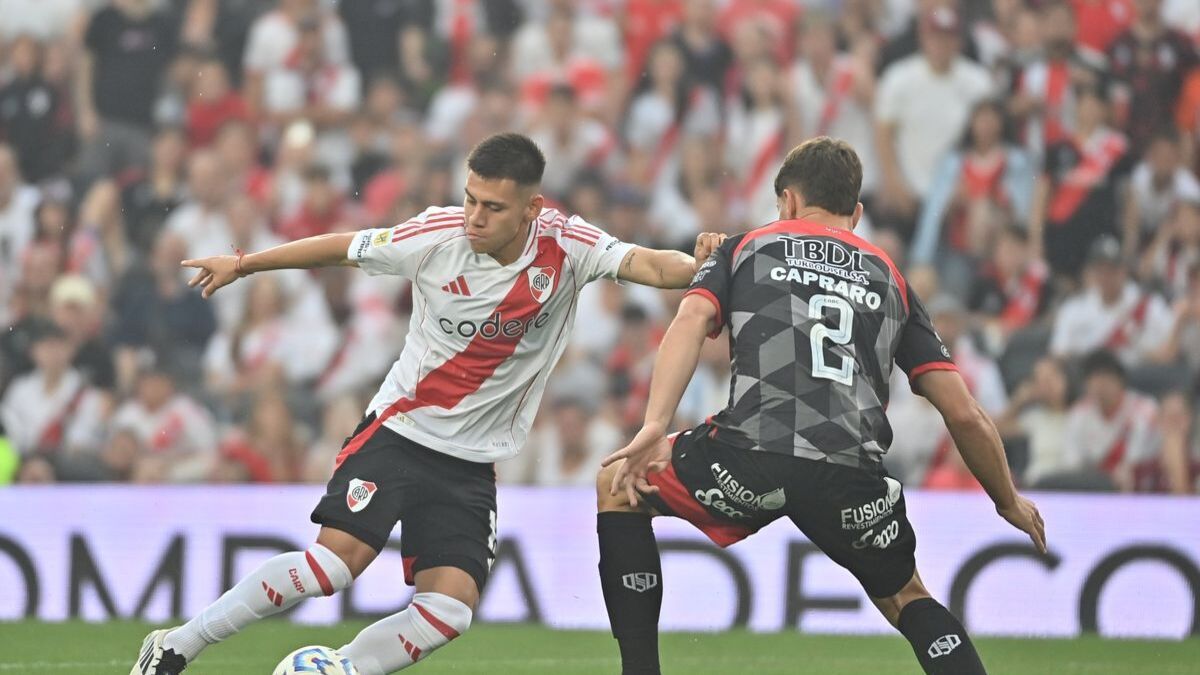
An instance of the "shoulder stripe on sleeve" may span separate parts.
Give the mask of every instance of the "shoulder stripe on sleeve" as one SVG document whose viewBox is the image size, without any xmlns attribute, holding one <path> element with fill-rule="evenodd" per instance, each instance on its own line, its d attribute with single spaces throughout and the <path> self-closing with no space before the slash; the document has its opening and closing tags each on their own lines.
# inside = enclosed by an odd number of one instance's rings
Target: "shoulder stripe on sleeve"
<svg viewBox="0 0 1200 675">
<path fill-rule="evenodd" d="M 442 230 L 453 228 L 462 228 L 462 222 L 453 222 L 445 224 L 402 233 L 397 233 L 392 239 L 392 243 L 396 243 L 405 239 Z"/>
<path fill-rule="evenodd" d="M 462 222 L 464 218 L 460 215 L 447 215 L 434 217 L 424 221 L 419 221 L 412 219 L 396 227 L 394 231 L 396 235 L 436 225 L 453 222 Z"/>
<path fill-rule="evenodd" d="M 573 228 L 567 228 L 564 232 L 564 234 L 570 234 L 576 237 L 584 239 L 594 243 L 599 241 L 599 236 L 590 234 L 590 233 Z"/>
<path fill-rule="evenodd" d="M 597 241 L 578 236 L 573 231 L 569 231 L 562 234 L 563 238 L 575 240 L 585 244 L 591 247 L 595 247 L 598 242 Z"/>
<path fill-rule="evenodd" d="M 586 223 L 581 222 L 577 222 L 572 224 L 568 224 L 568 228 L 579 233 L 599 239 L 603 232 L 599 229 Z"/>
</svg>

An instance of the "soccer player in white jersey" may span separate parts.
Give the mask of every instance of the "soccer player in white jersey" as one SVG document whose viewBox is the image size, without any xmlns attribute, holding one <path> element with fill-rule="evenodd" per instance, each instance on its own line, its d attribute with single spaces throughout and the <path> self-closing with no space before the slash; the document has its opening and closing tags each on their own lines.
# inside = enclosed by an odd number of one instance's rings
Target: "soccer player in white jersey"
<svg viewBox="0 0 1200 675">
<path fill-rule="evenodd" d="M 381 675 L 408 667 L 467 630 L 496 553 L 496 493 L 494 462 L 514 456 L 524 443 L 549 374 L 566 346 L 581 287 L 603 276 L 663 288 L 686 288 L 698 266 L 719 243 L 718 235 L 700 235 L 694 257 L 679 252 L 652 250 L 624 243 L 580 219 L 544 207 L 539 187 L 546 160 L 534 142 L 519 134 L 498 134 L 482 141 L 469 155 L 464 207 L 432 207 L 397 227 L 315 236 L 256 253 L 183 261 L 199 271 L 191 281 L 206 297 L 243 276 L 269 270 L 355 264 L 370 274 L 396 274 L 412 279 L 414 304 L 410 331 L 402 353 L 367 410 L 367 416 L 344 445 L 325 494 L 311 516 L 321 527 L 313 547 L 273 557 L 180 628 L 151 632 L 130 675 L 179 674 L 206 647 L 231 636 L 255 620 L 284 611 L 304 598 L 332 594 L 345 588 L 376 558 L 399 520 L 406 580 L 416 591 L 409 608 L 368 627 L 340 650 L 365 675 Z"/>
</svg>

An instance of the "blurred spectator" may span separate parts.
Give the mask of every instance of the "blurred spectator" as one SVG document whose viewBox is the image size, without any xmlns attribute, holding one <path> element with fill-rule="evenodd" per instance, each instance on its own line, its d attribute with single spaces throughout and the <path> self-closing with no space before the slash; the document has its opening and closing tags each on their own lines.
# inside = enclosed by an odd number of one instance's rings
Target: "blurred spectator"
<svg viewBox="0 0 1200 675">
<path fill-rule="evenodd" d="M 529 100 L 539 104 L 544 98 L 544 94 L 560 83 L 568 83 L 576 93 L 581 106 L 590 110 L 602 105 L 612 83 L 612 77 L 619 74 L 623 56 L 619 29 L 610 18 L 591 15 L 586 17 L 576 10 L 572 1 L 556 0 L 546 21 L 529 21 L 513 36 L 511 59 L 513 75 Z"/>
<path fill-rule="evenodd" d="M 546 168 L 542 184 L 543 193 L 554 199 L 563 199 L 572 183 L 584 170 L 602 170 L 611 159 L 617 148 L 617 140 L 603 124 L 582 114 L 576 91 L 571 85 L 555 85 L 550 92 L 541 122 L 531 132 L 530 136 L 541 148 L 546 158 Z"/>
<path fill-rule="evenodd" d="M 6 304 L 12 289 L 19 279 L 21 267 L 20 262 L 26 248 L 35 237 L 35 211 L 40 201 L 40 193 L 35 187 L 24 184 L 16 156 L 11 147 L 0 143 L 0 302 Z"/>
<path fill-rule="evenodd" d="M 1191 266 L 1188 275 L 1188 285 L 1185 292 L 1176 301 L 1173 314 L 1173 321 L 1166 339 L 1160 350 L 1156 355 L 1158 361 L 1169 364 L 1182 363 L 1198 385 L 1200 384 L 1200 346 L 1200 262 Z"/>
<path fill-rule="evenodd" d="M 621 26 L 625 48 L 626 79 L 631 82 L 636 82 L 642 72 L 649 70 L 647 59 L 655 44 L 665 37 L 682 19 L 684 2 L 680 0 L 628 0 L 624 9 L 624 20 Z"/>
<path fill-rule="evenodd" d="M 1148 467 L 1152 482 L 1140 485 L 1158 491 L 1187 495 L 1194 494 L 1200 490 L 1200 452 L 1193 438 L 1194 410 L 1186 395 L 1180 392 L 1173 392 L 1163 398 L 1160 407 L 1160 428 L 1162 432 L 1162 445 L 1159 467 Z"/>
<path fill-rule="evenodd" d="M 1043 254 L 1056 273 L 1073 278 L 1081 271 L 1088 248 L 1098 237 L 1117 233 L 1117 181 L 1126 169 L 1125 157 L 1128 145 L 1125 137 L 1107 125 L 1108 106 L 1098 89 L 1082 86 L 1076 93 L 1076 124 L 1071 136 L 1047 147 L 1041 174 L 1036 187 L 1030 222 L 1031 237 L 1038 255 Z"/>
<path fill-rule="evenodd" d="M 1120 246 L 1112 236 L 1106 236 L 1096 241 L 1089 249 L 1083 289 L 1063 303 L 1055 320 L 1050 349 L 1055 356 L 1077 357 L 1102 348 L 1117 354 L 1125 365 L 1132 367 L 1146 362 L 1164 343 L 1170 334 L 1171 320 L 1170 309 L 1158 294 L 1143 291 L 1130 279 L 1121 255 Z"/>
<path fill-rule="evenodd" d="M 232 253 L 232 238 L 224 210 L 225 201 L 231 193 L 230 177 L 225 171 L 218 155 L 210 150 L 200 150 L 189 155 L 187 170 L 187 199 L 171 212 L 165 223 L 165 229 L 181 238 L 187 244 L 186 257 L 194 257 Z"/>
<path fill-rule="evenodd" d="M 754 26 L 764 40 L 764 46 L 769 54 L 778 62 L 784 62 L 792 52 L 794 41 L 793 32 L 801 9 L 797 4 L 788 0 L 729 0 L 725 5 L 719 17 L 719 24 L 728 35 L 739 31 L 743 25 L 749 24 Z"/>
<path fill-rule="evenodd" d="M 991 99 L 977 104 L 971 114 L 959 149 L 951 152 L 941 161 L 921 209 L 910 258 L 912 264 L 927 265 L 937 263 L 942 277 L 953 287 L 965 287 L 976 262 L 986 256 L 1003 223 L 1024 223 L 1029 213 L 1035 176 L 1029 158 L 1007 138 L 1007 123 L 1002 105 Z"/>
<path fill-rule="evenodd" d="M 1158 417 L 1158 407 L 1152 399 L 1128 389 L 1125 369 L 1111 352 L 1098 351 L 1089 354 L 1083 365 L 1083 397 L 1071 409 L 1067 418 L 1062 463 L 1042 479 L 1038 487 L 1050 489 L 1115 489 L 1130 491 L 1138 488 L 1137 478 L 1156 462 L 1162 443 Z"/>
<path fill-rule="evenodd" d="M 330 58 L 322 41 L 321 24 L 316 17 L 307 17 L 297 22 L 298 34 L 295 51 L 289 58 L 289 67 L 269 71 L 264 78 L 261 108 L 265 118 L 277 128 L 284 128 L 293 121 L 302 119 L 313 125 L 316 131 L 316 153 L 321 162 L 345 170 L 352 162 L 352 144 L 343 126 L 350 119 L 362 96 L 362 82 L 357 70 L 347 64 Z"/>
<path fill-rule="evenodd" d="M 16 379 L 7 390 L 0 404 L 0 412 L 8 438 L 22 455 L 39 455 L 50 459 L 69 448 L 92 447 L 100 438 L 104 413 L 104 401 L 89 385 L 85 377 L 71 366 L 75 348 L 65 333 L 53 323 L 47 322 L 39 325 L 32 342 L 33 371 Z"/>
<path fill-rule="evenodd" d="M 261 205 L 266 206 L 272 204 L 275 197 L 273 175 L 260 164 L 259 147 L 254 125 L 241 120 L 233 119 L 225 122 L 218 130 L 213 148 L 220 161 L 221 167 L 234 193 L 247 195 Z"/>
<path fill-rule="evenodd" d="M 1007 441 L 1019 436 L 1023 441 L 1028 456 L 1024 472 L 1018 477 L 1024 485 L 1034 486 L 1043 478 L 1065 467 L 1065 429 L 1071 398 L 1068 376 L 1060 362 L 1048 357 L 1038 361 L 1030 377 L 1017 388 L 1004 413 L 996 419 L 997 428 Z"/>
<path fill-rule="evenodd" d="M 883 72 L 876 99 L 877 150 L 882 171 L 880 208 L 903 223 L 911 223 L 922 200 L 929 194 L 937 163 L 966 127 L 970 111 L 976 102 L 989 95 L 992 85 L 986 70 L 961 55 L 960 17 L 956 9 L 940 7 L 923 14 L 920 23 L 920 52 L 895 62 Z M 911 94 L 916 91 L 922 92 L 918 97 Z"/>
<path fill-rule="evenodd" d="M 90 386 L 111 392 L 115 387 L 115 374 L 111 351 L 100 335 L 103 325 L 102 307 L 93 286 L 83 277 L 76 275 L 61 276 L 54 284 L 50 293 L 50 311 L 53 322 L 62 331 L 74 354 L 72 365 Z"/>
<path fill-rule="evenodd" d="M 429 32 L 432 27 L 436 8 L 436 0 L 394 0 L 381 2 L 341 2 L 336 6 L 348 33 L 351 57 L 358 72 L 368 80 L 398 72 L 402 50 L 399 44 L 403 36 Z"/>
<path fill-rule="evenodd" d="M 786 151 L 787 127 L 793 102 L 784 94 L 781 76 L 773 63 L 764 57 L 746 65 L 740 95 L 729 101 L 725 132 L 725 164 L 737 178 L 732 197 L 734 219 L 750 227 L 778 219 L 774 181 L 778 160 Z"/>
<path fill-rule="evenodd" d="M 174 210 L 183 203 L 187 197 L 184 175 L 185 165 L 188 159 L 186 143 L 182 129 L 166 128 L 156 132 L 150 151 L 150 159 L 147 171 L 143 178 L 128 185 L 121 193 L 121 214 L 109 214 L 109 217 L 123 218 L 125 239 L 132 248 L 135 255 L 142 256 L 148 255 L 157 237 Z"/>
<path fill-rule="evenodd" d="M 716 136 L 720 123 L 720 112 L 717 99 L 713 91 L 694 85 L 688 80 L 682 53 L 671 42 L 659 42 L 649 55 L 647 76 L 631 103 L 627 120 L 625 138 L 629 148 L 628 169 L 630 180 L 642 185 L 652 186 L 657 196 L 660 191 L 669 190 L 681 179 L 681 141 L 687 137 L 701 137 L 706 142 Z"/>
<path fill-rule="evenodd" d="M 10 47 L 9 57 L 12 67 L 12 79 L 0 89 L 0 141 L 10 144 L 18 155 L 21 174 L 32 184 L 57 176 L 62 172 L 75 149 L 72 112 L 69 107 L 67 92 L 61 91 L 43 76 L 43 47 L 33 37 L 26 35 L 17 38 Z"/>
<path fill-rule="evenodd" d="M 240 321 L 232 330 L 221 328 L 208 344 L 204 357 L 206 389 L 219 398 L 225 409 L 234 412 L 247 409 L 244 404 L 248 396 L 282 386 L 292 386 L 309 382 L 320 374 L 335 350 L 338 335 L 329 323 L 299 322 L 287 312 L 287 298 L 281 286 L 282 278 L 264 274 L 250 280 L 244 313 Z"/>
<path fill-rule="evenodd" d="M 1079 104 L 1076 91 L 1081 88 L 1100 89 L 1104 83 L 1104 63 L 1102 54 L 1076 44 L 1077 23 L 1073 5 L 1064 0 L 1051 0 L 1040 6 L 1037 17 L 1042 32 L 1043 54 L 1019 71 L 1016 92 L 1008 105 L 1016 118 L 1024 123 L 1024 142 L 1037 159 L 1041 159 L 1052 145 L 1070 140 L 1078 123 L 1075 110 Z"/>
<path fill-rule="evenodd" d="M 312 442 L 304 463 L 304 482 L 324 484 L 328 481 L 337 455 L 344 444 L 353 434 L 356 427 L 362 419 L 365 406 L 350 396 L 342 396 L 331 401 L 324 407 L 320 425 L 321 435 Z"/>
<path fill-rule="evenodd" d="M 531 456 L 534 460 L 532 482 L 541 485 L 563 486 L 568 485 L 582 486 L 594 484 L 595 469 L 603 458 L 620 447 L 622 437 L 620 431 L 602 416 L 597 416 L 595 407 L 578 398 L 566 397 L 551 402 L 545 411 L 547 418 L 539 426 L 530 444 Z"/>
<path fill-rule="evenodd" d="M 1032 256 L 1027 232 L 1019 226 L 1010 225 L 998 232 L 989 246 L 990 254 L 982 263 L 969 287 L 967 302 L 968 309 L 978 317 L 990 352 L 999 353 L 1012 334 L 1027 327 L 1043 314 L 1049 306 L 1052 294 L 1049 285 L 1049 270 L 1043 261 Z"/>
<path fill-rule="evenodd" d="M 917 0 L 908 4 L 908 11 L 901 10 L 904 22 L 880 50 L 878 70 L 881 74 L 896 63 L 913 55 L 921 50 L 923 26 L 922 19 L 941 8 L 958 11 L 960 6 L 957 0 Z M 969 59 L 978 61 L 978 51 L 973 32 L 968 30 L 965 24 L 959 24 L 956 29 L 964 44 L 962 53 Z M 868 10 L 878 14 L 878 9 Z"/>
<path fill-rule="evenodd" d="M 1176 202 L 1173 210 L 1158 230 L 1142 255 L 1140 276 L 1153 287 L 1161 289 L 1168 298 L 1173 300 L 1187 296 L 1190 272 L 1200 263 L 1200 195 L 1194 199 Z"/>
<path fill-rule="evenodd" d="M 277 227 L 278 234 L 287 240 L 295 240 L 319 234 L 352 229 L 353 217 L 349 206 L 341 193 L 333 184 L 330 169 L 320 165 L 314 165 L 307 168 L 304 172 L 305 189 L 303 199 L 298 210 L 290 216 L 282 220 Z M 220 250 L 214 247 L 207 250 L 214 251 Z"/>
<path fill-rule="evenodd" d="M 252 25 L 244 54 L 244 97 L 252 112 L 259 115 L 272 108 L 267 103 L 267 81 L 275 77 L 286 83 L 294 82 L 295 72 L 300 66 L 302 34 L 307 30 L 310 34 L 309 52 L 319 48 L 319 57 L 311 54 L 307 58 L 339 66 L 349 62 L 348 40 L 345 28 L 337 16 L 326 9 L 319 0 L 278 0 L 277 9 L 258 17 Z"/>
<path fill-rule="evenodd" d="M 85 40 L 87 51 L 81 56 L 76 93 L 79 132 L 84 143 L 79 172 L 89 178 L 115 174 L 124 169 L 145 166 L 150 139 L 149 131 L 160 81 L 175 53 L 178 39 L 178 27 L 164 11 L 157 9 L 153 0 L 113 0 L 111 5 L 97 11 L 88 24 Z"/>
<path fill-rule="evenodd" d="M 874 68 L 875 54 L 874 43 L 864 40 L 853 44 L 850 50 L 839 50 L 834 17 L 817 9 L 806 11 L 802 20 L 798 57 L 791 67 L 789 89 L 797 116 L 792 124 L 797 127 L 790 140 L 797 141 L 816 136 L 829 135 L 846 141 L 856 148 L 863 166 L 862 197 L 866 201 L 874 194 L 878 179 L 878 163 L 874 146 L 874 131 L 871 112 L 876 83 Z"/>
<path fill-rule="evenodd" d="M 220 128 L 232 120 L 249 121 L 249 109 L 239 94 L 232 89 L 228 75 L 222 63 L 215 57 L 199 62 L 188 96 L 186 119 L 189 142 L 193 148 L 208 146 L 214 141 Z"/>
<path fill-rule="evenodd" d="M 208 479 L 217 482 L 244 482 L 263 483 L 299 481 L 305 450 L 299 436 L 297 425 L 283 397 L 265 391 L 254 403 L 245 429 L 234 429 L 220 442 L 219 455 Z"/>
<path fill-rule="evenodd" d="M 134 397 L 117 409 L 112 424 L 115 433 L 128 432 L 135 438 L 142 453 L 133 464 L 132 479 L 136 482 L 196 482 L 206 478 L 217 447 L 216 429 L 210 414 L 194 400 L 177 392 L 171 377 L 161 370 L 149 370 L 138 375 Z"/>
<path fill-rule="evenodd" d="M 725 87 L 724 77 L 732 64 L 732 55 L 729 45 L 718 32 L 717 15 L 715 0 L 683 0 L 682 22 L 670 38 L 683 54 L 688 80 L 710 88 L 713 93 L 719 94 Z"/>
<path fill-rule="evenodd" d="M 1144 157 L 1133 169 L 1126 198 L 1123 220 L 1123 244 L 1126 256 L 1135 257 L 1162 229 L 1168 218 L 1181 202 L 1200 203 L 1200 181 L 1183 163 L 1181 142 L 1177 134 L 1165 131 L 1154 136 L 1146 149 Z"/>
<path fill-rule="evenodd" d="M 1078 39 L 1080 45 L 1099 54 L 1105 54 L 1112 44 L 1134 21 L 1134 0 L 1069 0 L 1079 26 Z"/>
<path fill-rule="evenodd" d="M 139 261 L 124 274 L 115 287 L 112 298 L 112 309 L 115 315 L 111 328 L 110 339 L 115 348 L 119 387 L 127 388 L 141 364 L 148 360 L 181 381 L 199 385 L 200 360 L 203 349 L 216 327 L 212 306 L 200 297 L 199 291 L 187 287 L 179 264 L 187 254 L 187 242 L 178 235 L 171 232 L 164 232 L 159 236 L 149 261 Z"/>
<path fill-rule="evenodd" d="M 1174 113 L 1186 76 L 1198 63 L 1196 48 L 1188 36 L 1167 26 L 1162 19 L 1162 0 L 1134 0 L 1135 22 L 1108 47 L 1110 68 L 1120 87 L 1124 127 L 1134 151 L 1140 154 L 1146 147 L 1155 132 L 1172 127 Z"/>
</svg>

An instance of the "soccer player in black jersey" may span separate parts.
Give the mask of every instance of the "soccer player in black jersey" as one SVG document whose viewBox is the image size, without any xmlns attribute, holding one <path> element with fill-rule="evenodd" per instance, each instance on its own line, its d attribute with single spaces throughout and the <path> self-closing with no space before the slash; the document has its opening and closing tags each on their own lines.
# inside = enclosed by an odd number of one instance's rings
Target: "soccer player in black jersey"
<svg viewBox="0 0 1200 675">
<path fill-rule="evenodd" d="M 852 233 L 863 212 L 858 196 L 863 168 L 854 150 L 843 142 L 821 136 L 791 150 L 775 180 L 780 220 L 726 240 L 698 271 L 658 351 L 644 425 L 631 443 L 606 459 L 597 481 L 601 581 L 613 632 L 620 645 L 624 674 L 658 673 L 657 624 L 662 595 L 661 564 L 649 518 L 663 514 L 687 519 L 722 547 L 731 545 L 780 517 L 788 517 L 817 546 L 856 577 L 884 616 L 909 640 L 925 672 L 969 675 L 986 672 L 961 622 L 928 594 L 915 567 L 915 540 L 900 483 L 885 473 L 881 460 L 893 437 L 885 412 L 893 363 L 906 372 L 913 388 L 938 408 L 966 463 L 1007 521 L 1028 534 L 1039 551 L 1045 552 L 1044 524 L 1035 504 L 1016 493 L 996 427 L 971 396 L 923 306 L 885 253 Z M 733 375 L 728 406 L 699 427 L 668 436 L 668 426 L 694 370 L 705 335 L 715 338 L 728 326 Z"/>
</svg>

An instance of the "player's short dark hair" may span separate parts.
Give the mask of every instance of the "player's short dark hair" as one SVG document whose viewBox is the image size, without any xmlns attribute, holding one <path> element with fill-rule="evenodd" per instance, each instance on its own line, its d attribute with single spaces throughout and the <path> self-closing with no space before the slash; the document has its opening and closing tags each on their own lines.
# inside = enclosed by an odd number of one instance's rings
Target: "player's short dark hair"
<svg viewBox="0 0 1200 675">
<path fill-rule="evenodd" d="M 853 214 L 858 202 L 863 173 L 861 161 L 852 147 L 846 142 L 821 135 L 806 141 L 789 152 L 774 181 L 774 189 L 777 196 L 781 196 L 786 187 L 797 190 L 808 206 L 818 207 L 837 215 L 848 216 Z"/>
<path fill-rule="evenodd" d="M 480 177 L 491 180 L 510 179 L 523 186 L 528 186 L 540 183 L 545 167 L 545 158 L 538 146 L 528 137 L 515 133 L 499 133 L 488 137 L 474 147 L 467 159 L 468 168 Z"/>
<path fill-rule="evenodd" d="M 1085 380 L 1095 375 L 1113 375 L 1123 382 L 1127 379 L 1125 368 L 1118 358 L 1110 351 L 1103 349 L 1099 349 L 1088 354 L 1084 359 L 1081 366 L 1082 374 Z"/>
</svg>

